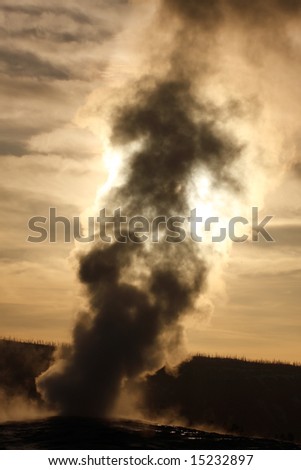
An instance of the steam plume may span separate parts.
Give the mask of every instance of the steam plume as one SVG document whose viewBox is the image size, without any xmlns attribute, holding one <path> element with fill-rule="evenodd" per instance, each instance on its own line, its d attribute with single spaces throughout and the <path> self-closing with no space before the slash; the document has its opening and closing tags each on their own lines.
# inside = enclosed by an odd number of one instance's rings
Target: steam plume
<svg viewBox="0 0 301 470">
<path fill-rule="evenodd" d="M 121 149 L 124 159 L 121 175 L 105 196 L 103 207 L 120 208 L 128 217 L 139 214 L 152 218 L 162 214 L 169 216 L 186 212 L 190 209 L 198 174 L 208 175 L 214 191 L 225 191 L 230 199 L 247 199 L 247 186 L 242 188 L 240 177 L 245 170 L 237 165 L 250 155 L 241 138 L 235 138 L 227 121 L 235 118 L 245 103 L 231 100 L 213 104 L 207 92 L 208 80 L 217 73 L 216 58 L 218 31 L 223 25 L 249 23 L 260 29 L 271 23 L 275 32 L 282 20 L 299 11 L 300 2 L 275 0 L 246 2 L 238 0 L 216 0 L 211 2 L 196 0 L 165 0 L 157 9 L 154 22 L 161 35 L 162 27 L 167 28 L 169 37 L 164 51 L 152 53 L 146 72 L 131 83 L 131 94 L 112 110 L 110 145 L 113 149 Z M 95 243 L 89 252 L 80 257 L 79 278 L 86 287 L 90 308 L 79 315 L 74 331 L 72 348 L 68 357 L 64 357 L 38 379 L 38 387 L 44 397 L 62 413 L 104 416 L 112 410 L 124 381 L 134 379 L 163 365 L 170 354 L 174 354 L 181 347 L 183 336 L 183 320 L 186 314 L 199 308 L 199 296 L 206 291 L 208 273 L 212 267 L 212 259 L 205 250 L 188 238 L 181 244 L 140 244 L 138 239 L 124 243 Z"/>
</svg>

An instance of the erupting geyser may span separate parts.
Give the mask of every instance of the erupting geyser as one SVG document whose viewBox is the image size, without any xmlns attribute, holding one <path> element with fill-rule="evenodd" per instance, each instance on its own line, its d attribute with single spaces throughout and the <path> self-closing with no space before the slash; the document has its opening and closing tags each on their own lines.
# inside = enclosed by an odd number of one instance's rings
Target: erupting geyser
<svg viewBox="0 0 301 470">
<path fill-rule="evenodd" d="M 102 199 L 101 206 L 111 211 L 119 207 L 128 218 L 139 214 L 151 220 L 158 216 L 187 215 L 192 208 L 214 200 L 213 194 L 227 194 L 226 209 L 240 200 L 248 201 L 246 194 L 255 182 L 241 184 L 240 176 L 251 168 L 251 163 L 239 164 L 247 161 L 251 154 L 246 127 L 235 135 L 229 121 L 243 115 L 245 103 L 219 98 L 219 88 L 209 96 L 210 76 L 216 73 L 217 52 L 222 50 L 223 38 L 221 30 L 228 32 L 232 23 L 251 23 L 255 15 L 259 15 L 258 28 L 264 27 L 268 19 L 276 26 L 300 3 L 276 0 L 247 2 L 236 0 L 209 1 L 205 0 L 164 0 L 154 15 L 154 31 L 166 31 L 165 50 L 151 50 L 151 42 L 156 35 L 150 37 L 146 50 L 150 55 L 147 70 L 127 84 L 131 92 L 117 104 L 112 104 L 109 141 L 110 151 L 122 154 L 119 172 Z M 211 255 L 209 249 L 194 241 L 188 236 L 180 243 L 162 241 L 140 243 L 139 237 L 124 230 L 125 242 L 117 239 L 111 243 L 96 241 L 87 253 L 80 255 L 79 278 L 86 288 L 90 308 L 79 314 L 74 330 L 71 350 L 37 379 L 38 388 L 45 400 L 63 414 L 98 416 L 107 416 L 112 410 L 124 382 L 137 378 L 164 365 L 167 359 L 181 348 L 183 333 L 183 319 L 189 312 L 201 310 L 200 296 L 206 291 L 208 274 L 219 258 Z M 212 197 L 195 184 L 201 182 L 211 185 Z"/>
</svg>

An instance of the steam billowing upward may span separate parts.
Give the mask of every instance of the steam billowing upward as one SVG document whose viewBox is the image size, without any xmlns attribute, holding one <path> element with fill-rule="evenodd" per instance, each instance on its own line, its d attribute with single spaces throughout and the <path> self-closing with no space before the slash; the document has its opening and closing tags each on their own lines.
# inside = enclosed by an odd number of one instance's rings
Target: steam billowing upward
<svg viewBox="0 0 301 470">
<path fill-rule="evenodd" d="M 161 215 L 168 216 L 186 214 L 190 210 L 192 182 L 197 174 L 208 174 L 214 188 L 218 186 L 237 196 L 241 186 L 233 176 L 233 164 L 243 155 L 244 147 L 225 129 L 224 122 L 230 108 L 213 105 L 202 93 L 202 77 L 210 73 L 208 48 L 217 28 L 229 15 L 235 21 L 257 21 L 263 24 L 271 18 L 278 22 L 280 14 L 287 15 L 299 7 L 299 2 L 278 0 L 246 2 L 237 0 L 204 1 L 198 0 L 164 0 L 157 23 L 162 26 L 168 14 L 172 17 L 169 27 L 175 31 L 174 46 L 168 51 L 169 59 L 162 73 L 157 73 L 154 62 L 154 73 L 140 78 L 131 84 L 132 89 L 131 98 L 114 108 L 110 140 L 112 148 L 123 149 L 126 156 L 121 183 L 114 185 L 107 194 L 103 207 L 120 208 L 126 216 L 142 215 L 151 218 Z M 38 387 L 44 397 L 62 413 L 105 416 L 112 410 L 124 381 L 134 379 L 147 372 L 156 370 L 164 364 L 168 355 L 175 353 L 181 346 L 183 317 L 190 311 L 197 310 L 199 296 L 205 291 L 207 276 L 211 266 L 202 248 L 188 237 L 181 243 L 140 243 L 133 233 L 130 240 L 125 243 L 95 243 L 89 252 L 80 257 L 79 276 L 87 291 L 90 309 L 80 315 L 74 329 L 72 349 L 68 357 L 63 358 L 38 379 Z M 201 36 L 206 50 L 198 63 L 194 35 Z"/>
<path fill-rule="evenodd" d="M 86 284 L 90 301 L 90 312 L 79 320 L 74 331 L 74 344 L 72 354 L 63 371 L 45 376 L 41 386 L 46 387 L 47 398 L 65 413 L 103 414 L 113 405 L 123 379 L 136 377 L 142 373 L 160 367 L 164 361 L 166 351 L 176 349 L 181 341 L 182 332 L 179 323 L 183 314 L 192 308 L 205 283 L 207 267 L 194 241 L 188 240 L 180 244 L 162 243 L 152 245 L 130 241 L 126 243 L 96 244 L 89 253 L 81 259 L 79 273 L 81 281 Z M 239 153 L 239 149 L 226 137 L 216 130 L 206 108 L 194 101 L 188 80 L 174 81 L 167 79 L 150 89 L 140 88 L 136 101 L 117 111 L 112 134 L 112 144 L 124 145 L 137 141 L 142 142 L 139 149 L 131 155 L 129 168 L 125 183 L 107 196 L 120 204 L 126 215 L 145 214 L 152 216 L 163 214 L 170 216 L 188 208 L 187 193 L 193 172 L 202 167 L 209 168 L 217 181 L 227 181 L 227 166 Z M 142 277 L 137 284 L 137 275 Z"/>
</svg>

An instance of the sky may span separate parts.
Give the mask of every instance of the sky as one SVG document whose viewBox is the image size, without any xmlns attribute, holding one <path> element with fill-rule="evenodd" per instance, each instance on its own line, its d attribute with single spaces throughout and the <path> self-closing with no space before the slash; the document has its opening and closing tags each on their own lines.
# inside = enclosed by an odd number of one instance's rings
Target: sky
<svg viewBox="0 0 301 470">
<path fill-rule="evenodd" d="M 50 7 L 41 1 L 1 1 L 0 28 L 1 132 L 0 137 L 1 195 L 0 336 L 59 342 L 69 342 L 73 324 L 83 297 L 83 288 L 78 280 L 74 243 L 64 243 L 61 237 L 56 243 L 28 243 L 28 220 L 35 215 L 47 216 L 50 207 L 56 207 L 58 214 L 67 217 L 86 215 L 94 204 L 96 195 L 108 176 L 108 164 L 104 158 L 103 135 L 106 131 L 103 121 L 107 102 L 114 100 L 114 87 L 128 88 L 144 67 L 148 72 L 150 66 L 144 55 L 151 56 L 153 65 L 161 42 L 168 51 L 170 38 L 161 26 L 153 43 L 145 37 L 158 2 L 89 0 L 58 2 L 53 0 Z M 225 259 L 216 290 L 212 289 L 207 315 L 192 315 L 186 320 L 185 331 L 188 352 L 301 362 L 301 319 L 300 315 L 301 247 L 301 167 L 300 142 L 301 94 L 299 82 L 301 62 L 300 13 L 283 22 L 268 23 L 263 33 L 256 25 L 261 22 L 261 15 L 244 24 L 234 19 L 219 32 L 218 44 L 214 45 L 215 61 L 209 63 L 213 70 L 206 79 L 206 90 L 219 102 L 223 102 L 226 96 L 244 96 L 243 104 L 248 103 L 247 113 L 255 113 L 248 128 L 234 122 L 234 131 L 248 139 L 258 136 L 259 147 L 258 160 L 250 169 L 248 206 L 259 204 L 262 216 L 272 214 L 271 232 L 275 243 L 234 243 Z M 199 25 L 212 38 L 210 14 L 207 23 Z M 168 8 L 177 8 L 177 1 L 166 1 Z M 206 55 L 201 48 L 195 54 L 195 60 Z M 239 49 L 241 39 L 245 40 L 244 49 Z M 161 55 L 158 68 L 164 67 Z M 274 8 L 282 2 L 270 2 Z M 192 26 L 191 35 L 197 34 Z"/>
</svg>

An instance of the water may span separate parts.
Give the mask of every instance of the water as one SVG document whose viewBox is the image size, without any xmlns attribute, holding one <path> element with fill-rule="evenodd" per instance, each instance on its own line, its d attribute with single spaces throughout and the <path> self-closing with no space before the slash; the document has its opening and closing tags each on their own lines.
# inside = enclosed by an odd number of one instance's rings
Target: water
<svg viewBox="0 0 301 470">
<path fill-rule="evenodd" d="M 61 449 L 84 450 L 119 449 L 225 449 L 301 449 L 296 444 L 271 440 L 239 437 L 206 432 L 177 426 L 170 426 L 150 424 L 126 420 L 105 421 L 98 419 L 53 417 L 45 419 L 30 421 L 5 423 L 0 425 L 0 449 L 35 449 L 56 450 Z"/>
</svg>

